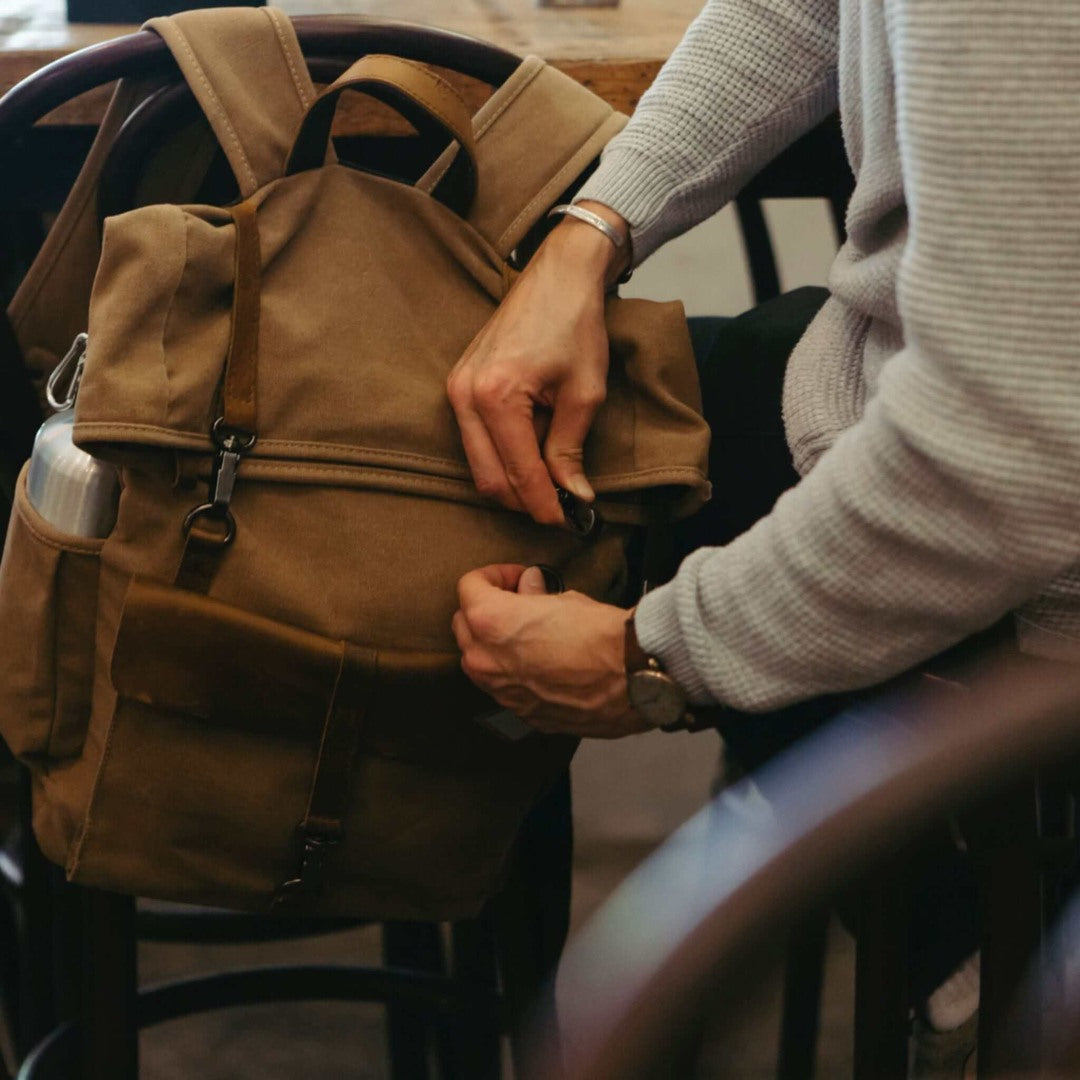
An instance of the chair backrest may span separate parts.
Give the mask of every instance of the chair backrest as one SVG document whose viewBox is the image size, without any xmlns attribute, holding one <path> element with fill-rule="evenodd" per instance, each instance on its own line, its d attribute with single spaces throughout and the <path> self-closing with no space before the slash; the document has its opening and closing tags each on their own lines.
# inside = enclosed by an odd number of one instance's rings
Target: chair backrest
<svg viewBox="0 0 1080 1080">
<path fill-rule="evenodd" d="M 498 86 L 517 68 L 521 58 L 501 48 L 461 34 L 429 27 L 370 17 L 344 19 L 302 15 L 293 21 L 305 57 L 345 60 L 374 52 L 388 52 L 459 71 Z M 17 84 L 0 101 L 0 146 L 8 145 L 10 140 L 53 109 L 81 93 L 121 78 L 153 78 L 175 74 L 175 62 L 161 38 L 149 31 L 142 31 L 83 49 L 47 65 Z"/>
<path fill-rule="evenodd" d="M 771 805 L 771 813 L 750 819 L 722 795 L 685 826 L 623 884 L 569 947 L 559 972 L 562 1072 L 555 1062 L 558 1052 L 549 1041 L 535 1052 L 533 1076 L 604 1080 L 644 1075 L 671 1049 L 671 1039 L 696 1017 L 707 995 L 710 1009 L 739 1000 L 762 948 L 803 912 L 813 909 L 855 874 L 863 872 L 959 804 L 989 797 L 1039 765 L 1080 751 L 1080 670 L 1003 652 L 994 665 L 976 674 L 965 689 L 930 681 L 907 694 L 855 710 L 770 765 L 757 779 Z"/>
<path fill-rule="evenodd" d="M 755 301 L 759 303 L 779 295 L 781 288 L 775 248 L 762 207 L 763 200 L 789 198 L 818 198 L 827 201 L 838 242 L 843 242 L 846 236 L 845 223 L 847 207 L 854 185 L 854 179 L 846 156 L 838 114 L 833 114 L 781 153 L 744 186 L 735 201 L 736 210 L 744 244 Z"/>
</svg>

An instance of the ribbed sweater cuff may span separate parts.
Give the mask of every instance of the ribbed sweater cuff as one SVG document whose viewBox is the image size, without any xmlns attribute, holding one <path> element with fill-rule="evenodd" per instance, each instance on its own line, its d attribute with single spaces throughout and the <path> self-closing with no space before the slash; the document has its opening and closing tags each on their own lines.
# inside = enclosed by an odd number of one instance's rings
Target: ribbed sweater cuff
<svg viewBox="0 0 1080 1080">
<path fill-rule="evenodd" d="M 576 195 L 574 201 L 592 200 L 609 207 L 621 215 L 629 224 L 634 266 L 638 265 L 666 241 L 675 228 L 673 223 L 668 233 L 664 231 L 663 204 L 670 185 L 656 175 L 655 162 L 632 148 L 622 148 L 615 142 L 606 149 L 598 168 Z"/>
<path fill-rule="evenodd" d="M 694 704 L 716 704 L 715 700 L 693 665 L 686 647 L 686 639 L 680 624 L 677 610 L 675 582 L 671 582 L 648 593 L 638 603 L 635 613 L 635 629 L 638 641 L 645 653 L 658 659 L 667 673 L 684 689 Z"/>
</svg>

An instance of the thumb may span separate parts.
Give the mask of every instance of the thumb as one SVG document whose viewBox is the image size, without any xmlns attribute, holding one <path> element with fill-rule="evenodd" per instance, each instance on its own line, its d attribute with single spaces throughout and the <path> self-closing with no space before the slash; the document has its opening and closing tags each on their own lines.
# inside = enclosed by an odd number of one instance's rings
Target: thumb
<svg viewBox="0 0 1080 1080">
<path fill-rule="evenodd" d="M 547 586 L 541 567 L 533 565 L 525 569 L 519 579 L 517 587 L 518 594 L 525 595 L 547 595 Z"/>
<path fill-rule="evenodd" d="M 604 396 L 602 390 L 597 393 L 587 393 L 575 388 L 560 395 L 555 404 L 547 437 L 544 444 L 545 463 L 555 483 L 568 490 L 580 499 L 591 504 L 595 499 L 595 494 L 585 475 L 583 467 L 583 446 L 596 412 Z"/>
</svg>

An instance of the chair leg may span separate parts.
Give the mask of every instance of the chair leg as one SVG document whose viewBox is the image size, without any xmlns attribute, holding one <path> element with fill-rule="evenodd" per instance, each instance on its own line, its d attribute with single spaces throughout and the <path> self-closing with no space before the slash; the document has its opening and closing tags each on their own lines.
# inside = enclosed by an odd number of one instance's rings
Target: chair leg
<svg viewBox="0 0 1080 1080">
<path fill-rule="evenodd" d="M 392 1004 L 387 1006 L 387 1034 L 391 1076 L 396 1080 L 427 1080 L 430 1074 L 429 1055 L 432 1039 L 431 1025 L 425 1015 L 402 1005 Z M 383 924 L 382 933 L 383 962 L 387 966 L 441 974 L 445 969 L 439 925 L 434 923 L 390 921 Z"/>
<path fill-rule="evenodd" d="M 16 1066 L 19 1056 L 16 1046 L 19 1027 L 19 969 L 18 958 L 19 946 L 17 928 L 13 909 L 5 896 L 0 901 L 0 1078 L 7 1079 Z"/>
<path fill-rule="evenodd" d="M 502 1073 L 501 1048 L 501 1034 L 497 1017 L 468 1018 L 462 1017 L 456 1020 L 452 1036 L 448 1041 L 453 1050 L 453 1071 L 444 1066 L 444 1080 L 457 1080 L 500 1080 Z M 455 979 L 496 989 L 497 975 L 495 934 L 490 916 L 456 923 L 452 927 L 452 974 Z"/>
<path fill-rule="evenodd" d="M 1040 1063 L 1042 1012 L 1039 1001 L 1034 995 L 1024 1003 L 1020 1015 L 1013 1011 L 1015 994 L 1033 963 L 1039 963 L 1042 940 L 1042 868 L 1038 837 L 1036 787 L 1029 781 L 981 810 L 969 831 L 980 883 L 983 941 L 980 972 L 980 1019 L 978 1039 L 979 1076 L 1023 1076 L 1036 1072 Z"/>
<path fill-rule="evenodd" d="M 907 1072 L 908 1036 L 908 1000 L 907 969 L 909 904 L 902 861 L 893 863 L 869 879 L 862 894 L 856 951 L 854 1080 L 904 1080 Z"/>
<path fill-rule="evenodd" d="M 814 1075 L 829 919 L 827 913 L 816 913 L 792 929 L 785 958 L 784 989 L 777 1071 L 778 1080 L 811 1080 Z"/>
<path fill-rule="evenodd" d="M 82 980 L 83 998 L 83 1059 L 85 1080 L 108 1077 L 112 1080 L 138 1080 L 137 949 L 135 922 L 135 903 L 134 898 L 92 889 L 82 889 L 80 898 L 84 931 L 84 944 Z"/>
<path fill-rule="evenodd" d="M 572 870 L 572 828 L 570 779 L 567 772 L 529 814 L 518 839 L 507 884 L 493 905 L 501 987 L 506 1005 L 515 1075 L 521 1075 L 526 1066 L 521 1027 L 530 1014 L 537 1013 L 554 1023 L 555 1015 L 553 977 L 568 934 Z"/>
<path fill-rule="evenodd" d="M 41 853 L 32 832 L 31 781 L 27 770 L 19 769 L 19 860 L 23 877 L 18 896 L 20 942 L 18 959 L 19 985 L 17 1051 L 21 1058 L 56 1025 L 60 1018 L 53 974 L 53 882 L 59 875 Z"/>
</svg>

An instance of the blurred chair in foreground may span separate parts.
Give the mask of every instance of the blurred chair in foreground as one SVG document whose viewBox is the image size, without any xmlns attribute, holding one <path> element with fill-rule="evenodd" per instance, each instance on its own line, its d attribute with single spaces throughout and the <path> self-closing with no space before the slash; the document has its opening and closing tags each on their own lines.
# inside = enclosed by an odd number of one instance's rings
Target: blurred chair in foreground
<svg viewBox="0 0 1080 1080">
<path fill-rule="evenodd" d="M 1075 760 L 1080 751 L 1080 669 L 1002 651 L 956 684 L 922 677 L 915 685 L 850 710 L 838 721 L 765 767 L 755 778 L 772 811 L 747 817 L 722 794 L 630 877 L 568 949 L 561 971 L 559 990 L 563 1058 L 560 1070 L 557 1047 L 539 1035 L 531 1076 L 585 1080 L 669 1076 L 664 1064 L 678 1057 L 681 1039 L 694 1034 L 707 1007 L 714 1021 L 747 993 L 748 978 L 770 943 L 802 915 L 830 900 L 843 885 L 883 866 L 942 818 L 966 806 L 978 815 L 1000 810 L 1002 796 L 1018 790 L 1037 770 Z M 1042 1017 L 1055 980 L 1035 948 L 1033 974 L 1018 996 L 1019 977 L 1007 985 L 986 985 L 1005 970 L 992 956 L 999 942 L 985 937 L 979 1076 L 1071 1075 L 1043 1069 Z M 1047 1045 L 1057 1057 L 1045 1067 L 1052 1070 L 1074 1051 L 1075 1031 L 1065 1026 L 1069 1038 Z M 859 1060 L 857 1035 L 856 1077 L 888 1075 Z M 1000 881 L 998 887 L 1025 889 L 1025 881 Z M 1076 994 L 1067 1000 L 1075 1016 L 1080 1010 Z"/>
</svg>

